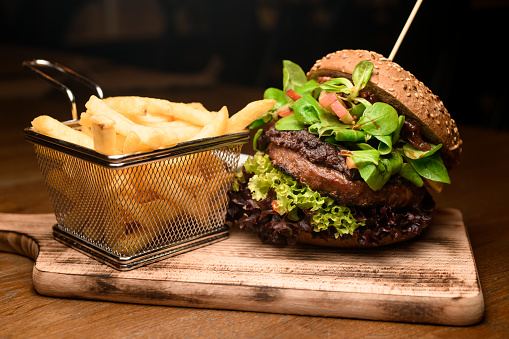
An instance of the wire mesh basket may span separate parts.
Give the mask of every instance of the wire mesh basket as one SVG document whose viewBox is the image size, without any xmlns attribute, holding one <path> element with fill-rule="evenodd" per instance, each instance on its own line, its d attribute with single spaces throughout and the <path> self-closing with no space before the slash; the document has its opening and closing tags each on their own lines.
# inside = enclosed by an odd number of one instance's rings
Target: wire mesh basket
<svg viewBox="0 0 509 339">
<path fill-rule="evenodd" d="M 180 143 L 175 147 L 142 153 L 115 155 L 108 156 L 84 147 L 38 133 L 32 128 L 26 128 L 24 132 L 27 140 L 33 143 L 35 152 L 58 223 L 53 228 L 53 235 L 58 240 L 94 258 L 119 270 L 130 270 L 148 263 L 228 238 L 228 228 L 225 224 L 227 201 L 227 192 L 231 186 L 238 163 L 242 146 L 249 140 L 249 131 Z M 51 69 L 68 76 L 94 90 L 99 98 L 103 96 L 101 88 L 90 80 L 59 64 L 35 58 L 22 64 L 68 95 L 73 119 L 63 123 L 72 128 L 80 130 L 75 98 L 69 88 L 40 69 Z"/>
<path fill-rule="evenodd" d="M 119 270 L 132 269 L 167 256 L 177 254 L 224 239 L 228 236 L 228 228 L 225 224 L 227 197 L 238 163 L 242 145 L 248 141 L 249 132 L 187 142 L 173 148 L 131 155 L 106 156 L 91 150 L 37 133 L 31 128 L 26 128 L 25 138 L 34 144 L 35 153 L 55 212 L 57 223 L 53 228 L 54 236 L 59 240 Z M 76 121 L 68 124 L 77 128 Z"/>
</svg>

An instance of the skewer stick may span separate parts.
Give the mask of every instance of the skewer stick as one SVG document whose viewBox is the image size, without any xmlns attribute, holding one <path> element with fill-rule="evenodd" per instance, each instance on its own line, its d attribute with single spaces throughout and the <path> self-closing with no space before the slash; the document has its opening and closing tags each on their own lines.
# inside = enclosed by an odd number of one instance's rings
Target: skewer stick
<svg viewBox="0 0 509 339">
<path fill-rule="evenodd" d="M 417 1 L 408 19 L 407 20 L 405 25 L 398 38 L 394 47 L 393 48 L 389 57 L 389 60 L 393 60 L 411 24 L 423 0 L 417 0 Z"/>
</svg>

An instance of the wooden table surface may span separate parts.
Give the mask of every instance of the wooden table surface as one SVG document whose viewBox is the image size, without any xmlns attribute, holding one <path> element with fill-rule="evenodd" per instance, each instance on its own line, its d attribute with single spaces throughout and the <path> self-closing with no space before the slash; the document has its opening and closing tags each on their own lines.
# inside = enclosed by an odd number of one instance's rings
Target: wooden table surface
<svg viewBox="0 0 509 339">
<path fill-rule="evenodd" d="M 509 335 L 509 184 L 507 177 L 509 169 L 509 133 L 467 126 L 459 126 L 465 146 L 460 165 L 451 172 L 452 184 L 436 197 L 439 206 L 456 208 L 461 211 L 469 234 L 485 300 L 485 315 L 481 323 L 466 327 L 458 327 L 274 314 L 142 305 L 95 301 L 52 298 L 39 295 L 34 289 L 32 282 L 33 260 L 14 254 L 0 252 L 0 337 L 96 336 L 111 337 L 123 336 L 240 337 L 335 337 L 339 335 L 353 337 L 414 337 L 418 336 L 453 337 L 503 337 Z M 22 76 L 25 82 L 15 84 L 28 93 L 14 95 L 0 94 L 0 212 L 25 214 L 32 213 L 52 213 L 52 209 L 30 144 L 24 140 L 23 128 L 29 126 L 30 120 L 40 114 L 50 114 L 61 119 L 69 118 L 68 107 L 62 94 L 44 90 L 45 83 L 33 83 L 28 76 Z M 107 94 L 136 94 L 182 101 L 201 101 L 211 109 L 218 109 L 224 103 L 233 112 L 248 102 L 262 97 L 262 90 L 241 88 L 237 86 L 216 86 L 207 88 L 180 89 L 112 88 Z M 15 88 L 7 87 L 8 77 L 2 77 L 0 83 L 1 88 L 16 93 Z"/>
</svg>

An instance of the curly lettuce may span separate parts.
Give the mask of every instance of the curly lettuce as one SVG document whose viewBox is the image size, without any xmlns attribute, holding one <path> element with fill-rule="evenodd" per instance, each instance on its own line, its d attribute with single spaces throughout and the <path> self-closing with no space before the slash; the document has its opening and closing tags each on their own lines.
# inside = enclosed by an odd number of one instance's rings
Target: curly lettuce
<svg viewBox="0 0 509 339">
<path fill-rule="evenodd" d="M 304 210 L 311 212 L 311 224 L 314 232 L 327 231 L 332 227 L 335 238 L 338 238 L 344 235 L 352 235 L 357 228 L 364 225 L 364 221 L 356 220 L 348 207 L 342 206 L 336 203 L 335 200 L 327 196 L 323 196 L 312 190 L 306 185 L 301 184 L 291 176 L 280 171 L 272 165 L 268 155 L 258 152 L 254 157 L 247 160 L 244 164 L 244 168 L 247 173 L 253 174 L 248 183 L 248 187 L 254 200 L 260 201 L 266 198 L 267 194 L 272 187 L 276 194 L 276 198 L 272 203 L 273 209 L 280 215 L 286 215 L 288 219 L 298 221 Z M 237 177 L 241 179 L 242 172 L 238 172 Z M 233 190 L 238 190 L 238 186 L 234 186 Z"/>
</svg>

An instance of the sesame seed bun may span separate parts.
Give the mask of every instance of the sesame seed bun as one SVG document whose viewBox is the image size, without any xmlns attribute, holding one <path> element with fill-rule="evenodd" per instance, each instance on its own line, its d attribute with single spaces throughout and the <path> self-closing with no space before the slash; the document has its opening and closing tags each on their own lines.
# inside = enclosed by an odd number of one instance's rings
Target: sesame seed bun
<svg viewBox="0 0 509 339">
<path fill-rule="evenodd" d="M 462 150 L 462 142 L 456 124 L 440 99 L 411 73 L 405 70 L 401 66 L 374 52 L 363 50 L 341 50 L 330 54 L 317 61 L 307 74 L 308 79 L 316 79 L 322 77 L 343 77 L 351 79 L 351 75 L 357 63 L 363 60 L 372 61 L 374 68 L 370 80 L 365 90 L 375 94 L 379 100 L 392 105 L 400 114 L 404 115 L 421 124 L 424 139 L 430 143 L 443 145 L 440 151 L 443 161 L 447 168 L 451 168 L 459 162 L 459 157 Z"/>
</svg>

